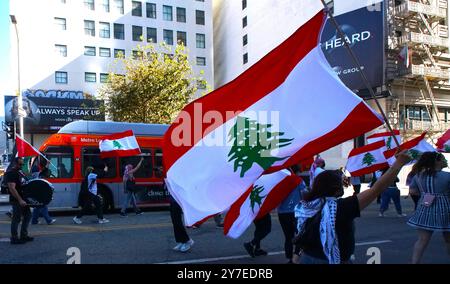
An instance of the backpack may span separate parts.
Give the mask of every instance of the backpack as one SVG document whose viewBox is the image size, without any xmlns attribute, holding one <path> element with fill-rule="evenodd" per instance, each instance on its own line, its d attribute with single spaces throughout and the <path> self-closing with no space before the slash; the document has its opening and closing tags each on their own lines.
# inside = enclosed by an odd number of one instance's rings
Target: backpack
<svg viewBox="0 0 450 284">
<path fill-rule="evenodd" d="M 303 234 L 298 234 L 294 237 L 292 241 L 294 245 L 302 249 L 303 250 L 307 247 L 309 247 L 313 245 L 313 243 L 317 241 L 316 238 L 317 234 L 315 234 L 315 230 L 320 230 L 320 224 L 322 216 L 322 213 L 323 205 L 320 210 L 312 217 L 306 220 Z"/>
</svg>

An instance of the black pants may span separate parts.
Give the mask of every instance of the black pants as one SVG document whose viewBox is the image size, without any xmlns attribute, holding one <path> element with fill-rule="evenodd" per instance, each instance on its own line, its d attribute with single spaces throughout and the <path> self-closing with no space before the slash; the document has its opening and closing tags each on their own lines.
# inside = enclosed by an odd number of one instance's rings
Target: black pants
<svg viewBox="0 0 450 284">
<path fill-rule="evenodd" d="M 295 215 L 292 211 L 292 213 L 279 213 L 278 215 L 279 221 L 283 231 L 285 238 L 284 247 L 286 259 L 292 259 L 293 256 L 294 246 L 292 241 L 295 236 L 297 232 L 297 227 Z M 295 253 L 298 254 L 300 250 L 300 248 L 296 246 L 295 249 Z"/>
<path fill-rule="evenodd" d="M 357 184 L 359 185 L 353 185 L 354 190 L 354 194 L 359 194 L 361 189 L 361 184 Z"/>
<path fill-rule="evenodd" d="M 254 221 L 255 227 L 254 237 L 251 242 L 258 250 L 260 247 L 260 243 L 271 231 L 271 217 L 269 213 L 262 218 Z"/>
<path fill-rule="evenodd" d="M 177 243 L 186 243 L 190 238 L 187 233 L 184 224 L 183 225 L 182 214 L 183 214 L 182 209 L 177 202 L 171 200 L 170 205 L 171 220 L 172 222 L 174 233 L 175 239 Z"/>
<path fill-rule="evenodd" d="M 28 227 L 30 223 L 32 216 L 31 212 L 30 207 L 26 206 L 27 207 L 23 207 L 17 202 L 11 202 L 13 212 L 11 224 L 11 237 L 14 238 L 19 238 L 18 232 L 18 228 L 21 221 L 22 221 L 20 238 L 24 238 L 28 236 Z"/>
<path fill-rule="evenodd" d="M 99 196 L 95 195 L 90 192 L 88 192 L 82 199 L 81 206 L 82 208 L 80 212 L 78 213 L 77 218 L 80 218 L 85 215 L 90 213 L 90 207 L 91 203 L 94 203 L 98 219 L 102 219 L 104 218 L 102 204 Z"/>
</svg>

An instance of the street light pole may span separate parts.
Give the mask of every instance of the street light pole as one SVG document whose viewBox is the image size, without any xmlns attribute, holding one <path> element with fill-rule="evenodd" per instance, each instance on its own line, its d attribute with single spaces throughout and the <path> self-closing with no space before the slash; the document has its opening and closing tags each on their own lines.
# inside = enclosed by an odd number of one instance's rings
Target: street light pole
<svg viewBox="0 0 450 284">
<path fill-rule="evenodd" d="M 19 121 L 20 135 L 23 139 L 24 135 L 24 114 L 22 94 L 21 90 L 20 79 L 20 55 L 19 38 L 16 18 L 14 15 L 10 15 L 10 17 L 11 21 L 15 28 L 17 43 L 17 64 L 18 72 L 17 70 L 18 82 L 18 109 Z"/>
</svg>

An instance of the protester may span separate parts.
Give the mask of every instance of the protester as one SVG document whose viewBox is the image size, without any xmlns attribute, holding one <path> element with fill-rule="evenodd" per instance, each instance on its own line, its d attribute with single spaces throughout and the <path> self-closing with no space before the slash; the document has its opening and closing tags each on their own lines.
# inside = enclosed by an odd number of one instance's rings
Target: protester
<svg viewBox="0 0 450 284">
<path fill-rule="evenodd" d="M 315 160 L 311 166 L 310 171 L 310 189 L 311 189 L 314 183 L 314 178 L 322 172 L 324 171 L 326 165 L 324 160 L 318 155 Z"/>
<path fill-rule="evenodd" d="M 285 237 L 284 248 L 285 252 L 285 256 L 288 260 L 288 264 L 290 264 L 298 261 L 298 256 L 300 251 L 300 247 L 295 247 L 295 249 L 292 241 L 297 232 L 296 231 L 296 220 L 294 211 L 296 206 L 300 201 L 303 191 L 307 188 L 303 180 L 281 203 L 278 207 L 278 218 L 283 231 Z M 294 254 L 296 255 L 296 259 L 293 258 Z"/>
<path fill-rule="evenodd" d="M 397 177 L 389 186 L 387 190 L 382 193 L 381 198 L 381 203 L 379 211 L 379 217 L 385 217 L 384 212 L 389 208 L 389 204 L 392 198 L 397 212 L 397 216 L 400 217 L 404 217 L 407 215 L 402 213 L 402 209 L 400 199 L 400 191 L 397 186 L 396 183 L 400 181 Z M 384 173 L 389 169 L 386 169 L 382 172 Z"/>
<path fill-rule="evenodd" d="M 97 176 L 103 176 L 108 171 L 108 167 L 105 165 L 103 172 L 99 172 L 98 174 L 94 173 L 94 169 L 91 165 L 87 167 L 85 173 L 85 178 L 81 184 L 80 195 L 79 199 L 81 204 L 80 204 L 82 208 L 76 217 L 73 218 L 74 223 L 78 224 L 82 223 L 81 219 L 83 215 L 89 213 L 90 206 L 93 201 L 95 206 L 99 224 L 104 224 L 110 221 L 104 218 L 103 213 L 101 198 L 98 194 L 97 183 Z"/>
<path fill-rule="evenodd" d="M 397 155 L 397 159 L 391 168 L 382 176 L 378 180 L 371 189 L 346 198 L 336 199 L 343 195 L 344 191 L 342 181 L 342 174 L 338 171 L 325 171 L 316 177 L 312 191 L 306 195 L 304 200 L 296 207 L 295 214 L 298 219 L 298 229 L 299 233 L 294 242 L 304 250 L 299 263 L 308 264 L 328 264 L 351 263 L 350 257 L 354 252 L 355 245 L 354 226 L 354 219 L 360 216 L 360 212 L 370 204 L 380 193 L 384 192 L 397 176 L 401 168 L 412 159 L 405 150 Z"/>
<path fill-rule="evenodd" d="M 412 259 L 413 264 L 420 263 L 423 254 L 434 232 L 443 232 L 443 236 L 446 244 L 448 254 L 450 255 L 450 173 L 441 170 L 449 165 L 443 154 L 435 152 L 424 152 L 417 163 L 415 170 L 416 174 L 410 184 L 410 191 L 421 195 L 417 209 L 414 214 L 409 220 L 407 224 L 417 229 L 418 233 L 418 239 L 414 247 Z"/>
<path fill-rule="evenodd" d="M 171 195 L 170 198 L 170 207 L 171 219 L 173 227 L 174 232 L 175 240 L 177 244 L 173 249 L 173 250 L 181 252 L 186 252 L 190 250 L 194 244 L 194 242 L 189 236 L 183 223 L 182 216 L 183 214 L 182 209 L 176 201 Z"/>
<path fill-rule="evenodd" d="M 269 254 L 265 250 L 261 249 L 261 242 L 271 231 L 271 217 L 269 213 L 259 219 L 254 221 L 255 226 L 254 237 L 252 241 L 244 243 L 244 247 L 248 253 L 251 257 L 262 256 Z"/>
<path fill-rule="evenodd" d="M 22 158 L 15 158 L 13 161 L 13 165 L 5 174 L 5 182 L 7 183 L 10 196 L 9 196 L 13 211 L 11 225 L 11 238 L 10 240 L 11 244 L 23 244 L 30 241 L 34 241 L 34 238 L 28 235 L 28 228 L 31 218 L 31 212 L 30 208 L 27 204 L 23 199 L 22 187 L 26 180 L 25 176 L 21 169 L 24 163 Z M 18 229 L 19 225 L 22 220 L 20 237 L 19 239 Z"/>
<path fill-rule="evenodd" d="M 135 168 L 130 164 L 126 165 L 123 177 L 124 190 L 126 195 L 126 197 L 122 206 L 120 214 L 123 217 L 127 217 L 126 210 L 131 199 L 131 201 L 136 215 L 143 215 L 142 211 L 138 209 L 136 202 L 135 191 L 136 193 L 136 188 L 134 174 L 136 172 L 139 170 L 144 160 L 143 156 Z"/>
<path fill-rule="evenodd" d="M 47 205 L 42 205 L 44 206 L 35 207 L 33 210 L 32 218 L 31 223 L 35 225 L 40 223 L 39 222 L 39 217 L 43 217 L 48 225 L 54 224 L 56 221 L 56 219 L 52 219 L 49 214 Z M 46 179 L 50 177 L 49 163 L 50 162 L 44 161 L 41 165 L 42 170 L 40 172 L 37 178 Z"/>
</svg>

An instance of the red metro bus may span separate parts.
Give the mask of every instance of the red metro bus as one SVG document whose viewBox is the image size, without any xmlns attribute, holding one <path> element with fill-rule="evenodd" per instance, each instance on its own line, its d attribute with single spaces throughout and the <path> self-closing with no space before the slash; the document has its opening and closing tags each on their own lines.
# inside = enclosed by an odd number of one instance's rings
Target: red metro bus
<svg viewBox="0 0 450 284">
<path fill-rule="evenodd" d="M 107 164 L 108 170 L 105 176 L 98 180 L 98 193 L 102 196 L 104 209 L 109 210 L 120 207 L 125 197 L 122 179 L 124 169 L 127 164 L 137 165 L 140 159 L 144 158 L 141 168 L 134 174 L 137 184 L 143 189 L 136 193 L 137 202 L 140 207 L 153 206 L 166 206 L 169 202 L 169 193 L 164 189 L 162 173 L 156 169 L 162 168 L 162 144 L 163 136 L 169 126 L 165 125 L 131 123 L 86 121 L 76 121 L 66 125 L 55 134 L 49 137 L 39 149 L 51 162 L 50 168 L 51 176 L 48 180 L 54 185 L 55 190 L 52 202 L 48 204 L 50 208 L 78 208 L 78 197 L 85 170 L 88 166 L 92 166 L 96 169 L 103 169 Z M 132 130 L 143 153 L 139 156 L 100 159 L 99 142 L 102 136 L 122 132 Z"/>
</svg>

